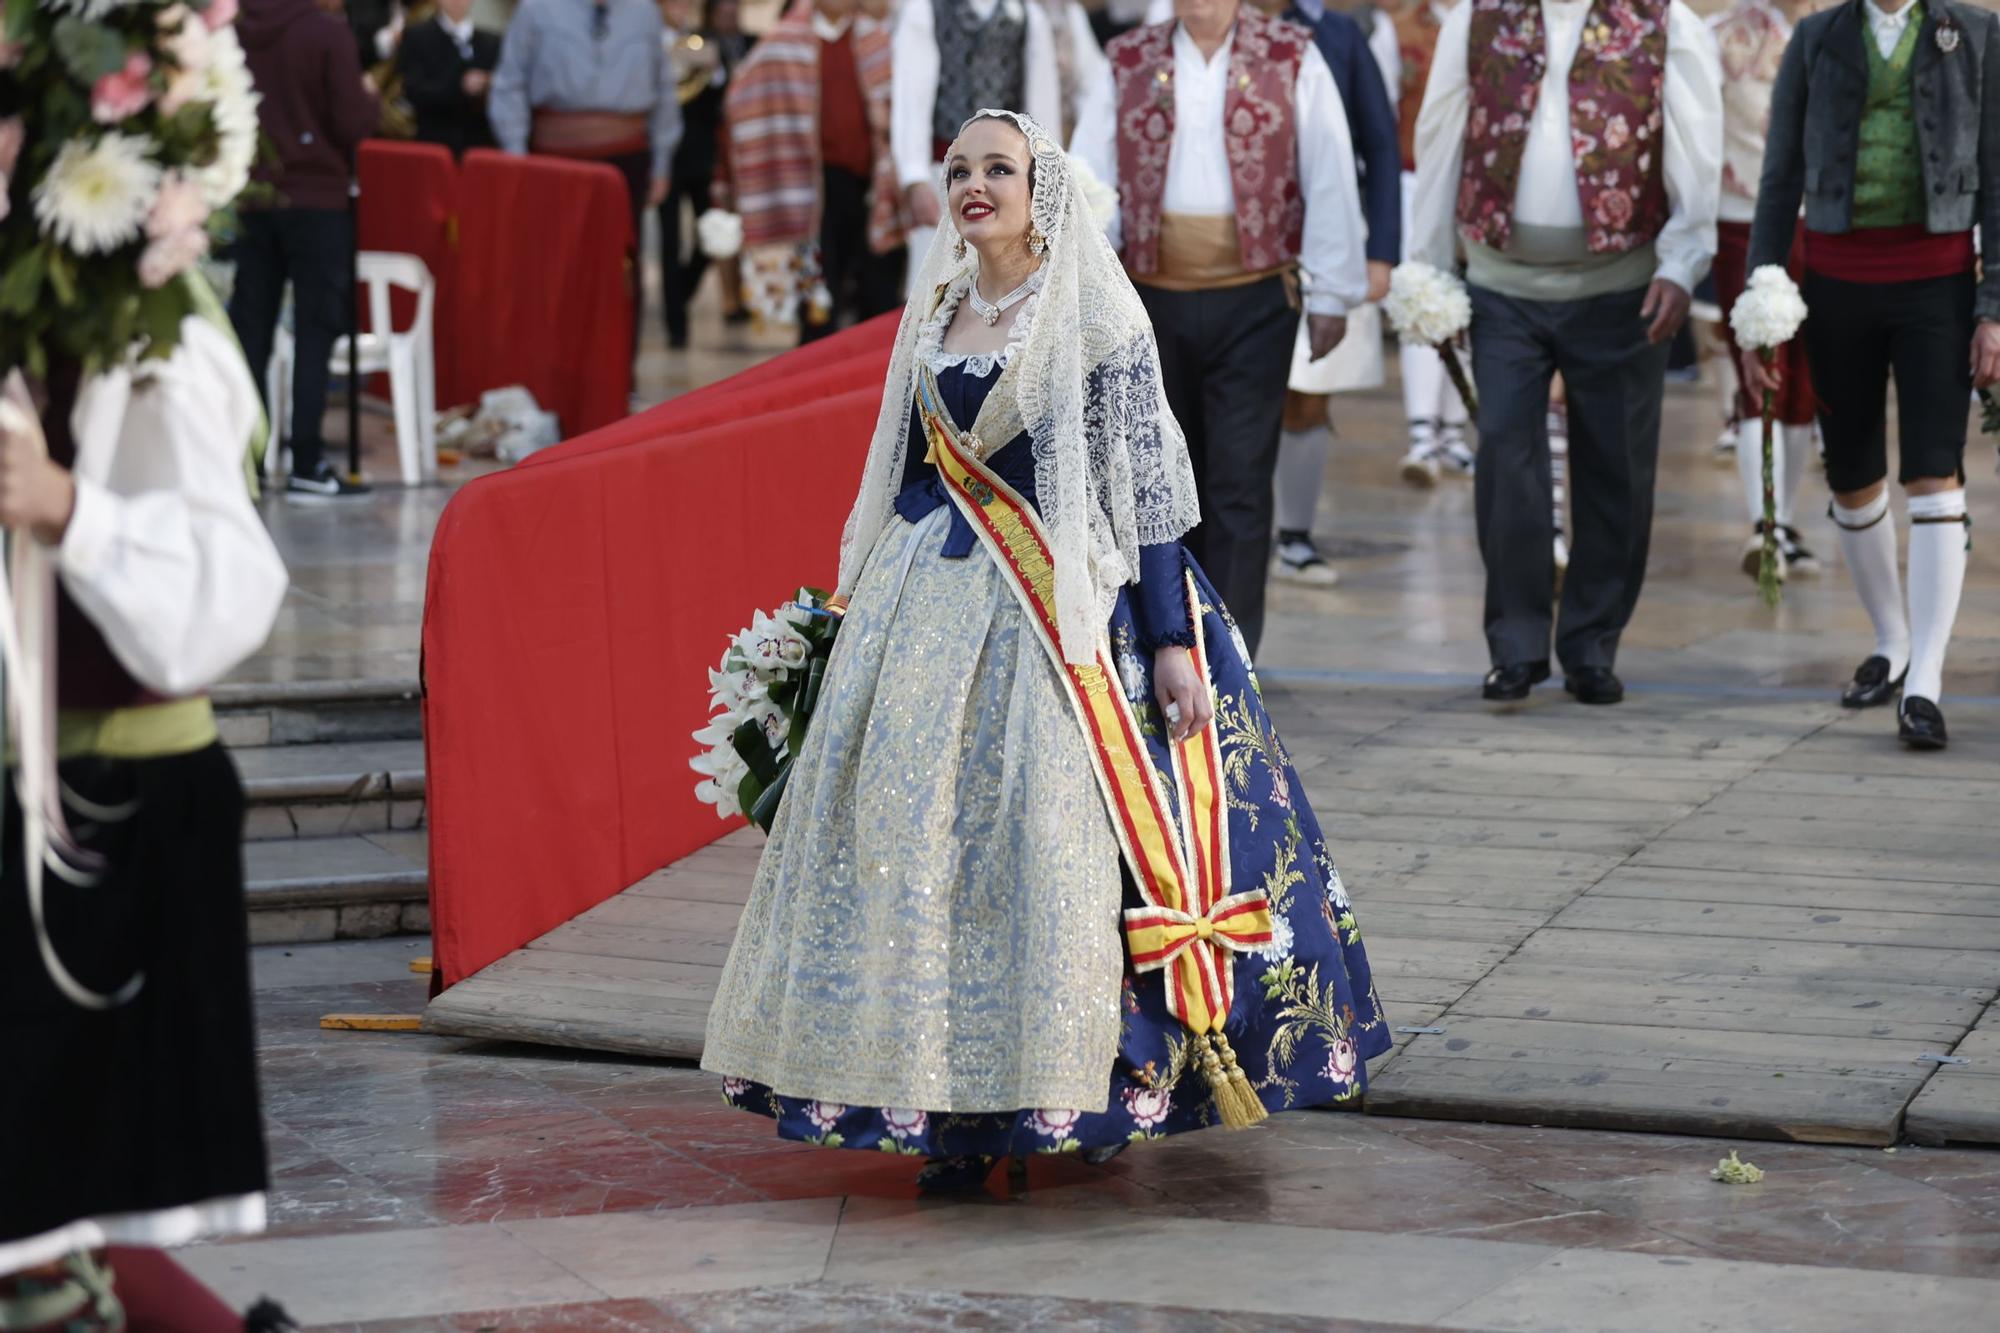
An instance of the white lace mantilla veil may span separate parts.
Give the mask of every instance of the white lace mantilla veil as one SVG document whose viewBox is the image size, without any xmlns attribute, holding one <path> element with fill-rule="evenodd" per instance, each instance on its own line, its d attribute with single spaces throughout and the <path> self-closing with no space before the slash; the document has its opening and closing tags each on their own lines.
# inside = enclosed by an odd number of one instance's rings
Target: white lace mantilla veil
<svg viewBox="0 0 2000 1333">
<path fill-rule="evenodd" d="M 1156 341 L 1147 312 L 1076 183 L 1069 159 L 1055 138 L 1029 117 L 1010 111 L 980 110 L 965 125 L 991 117 L 1011 122 L 1027 138 L 1033 160 L 1032 223 L 1047 240 L 1032 326 L 1009 360 L 1020 419 L 1032 437 L 1038 508 L 1052 546 L 1057 617 L 1063 655 L 1072 664 L 1093 663 L 1119 588 L 1139 576 L 1139 546 L 1176 541 L 1199 522 L 1197 490 L 1185 438 L 1165 399 Z M 948 208 L 914 282 L 895 342 L 881 408 L 857 498 L 842 538 L 839 587 L 850 594 L 889 517 L 905 467 L 920 346 L 939 287 L 972 281 L 977 255 L 955 253 L 959 235 Z M 948 185 L 940 179 L 939 198 L 948 198 Z"/>
</svg>

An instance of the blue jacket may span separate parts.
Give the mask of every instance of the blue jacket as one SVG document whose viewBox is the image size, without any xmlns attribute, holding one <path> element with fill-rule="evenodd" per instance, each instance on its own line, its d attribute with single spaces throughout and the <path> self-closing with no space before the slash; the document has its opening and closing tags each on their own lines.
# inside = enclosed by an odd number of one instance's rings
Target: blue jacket
<svg viewBox="0 0 2000 1333">
<path fill-rule="evenodd" d="M 1401 158 L 1397 115 L 1362 27 L 1348 16 L 1328 8 L 1316 22 L 1295 5 L 1284 16 L 1308 28 L 1333 75 L 1346 112 L 1360 176 L 1363 210 L 1368 229 L 1366 259 L 1395 264 L 1401 259 Z"/>
</svg>

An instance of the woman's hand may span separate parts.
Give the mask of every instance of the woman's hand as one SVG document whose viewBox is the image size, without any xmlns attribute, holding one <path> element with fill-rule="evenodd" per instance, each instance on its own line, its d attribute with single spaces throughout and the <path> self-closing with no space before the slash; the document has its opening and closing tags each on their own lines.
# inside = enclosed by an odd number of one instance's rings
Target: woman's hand
<svg viewBox="0 0 2000 1333">
<path fill-rule="evenodd" d="M 60 544 L 74 508 L 75 488 L 69 472 L 49 459 L 40 422 L 12 396 L 0 400 L 0 527 L 26 531 L 45 546 Z"/>
<path fill-rule="evenodd" d="M 1208 683 L 1197 669 L 1190 649 L 1176 645 L 1165 645 L 1157 650 L 1153 667 L 1157 701 L 1169 724 L 1171 741 L 1179 743 L 1208 725 L 1213 719 L 1213 699 Z"/>
</svg>

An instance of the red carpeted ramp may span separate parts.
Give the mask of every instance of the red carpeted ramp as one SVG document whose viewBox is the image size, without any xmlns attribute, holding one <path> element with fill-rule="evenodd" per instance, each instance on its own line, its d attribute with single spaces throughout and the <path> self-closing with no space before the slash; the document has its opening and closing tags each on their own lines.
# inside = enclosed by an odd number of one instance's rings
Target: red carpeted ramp
<svg viewBox="0 0 2000 1333">
<path fill-rule="evenodd" d="M 748 833 L 690 863 L 685 860 L 735 828 L 693 798 L 692 735 L 707 715 L 706 672 L 754 609 L 774 606 L 802 584 L 832 585 L 839 540 L 877 414 L 894 318 L 885 318 L 543 453 L 518 468 L 469 483 L 443 512 L 432 550 L 422 639 L 436 982 L 446 989 L 425 1022 L 437 1031 L 469 1031 L 449 1011 L 474 1010 L 470 1031 L 654 1051 L 640 1038 L 618 1042 L 571 1036 L 585 1010 L 607 1023 L 704 1014 L 717 937 L 725 950 L 736 910 L 703 911 L 740 890 L 707 881 L 745 879 L 756 854 Z M 546 949 L 531 972 L 569 979 L 554 1019 L 546 996 L 489 984 L 461 984 L 561 930 L 603 943 L 609 954 Z M 576 923 L 594 908 L 622 920 L 615 897 L 678 879 L 707 896 L 684 910 L 670 897 L 650 924 Z M 731 875 L 697 875 L 705 864 L 738 867 Z"/>
</svg>

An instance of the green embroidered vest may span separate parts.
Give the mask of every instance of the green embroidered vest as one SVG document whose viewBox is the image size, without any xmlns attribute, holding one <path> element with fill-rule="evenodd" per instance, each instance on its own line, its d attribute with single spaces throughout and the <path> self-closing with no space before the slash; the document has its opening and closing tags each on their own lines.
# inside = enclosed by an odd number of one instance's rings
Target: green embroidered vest
<svg viewBox="0 0 2000 1333">
<path fill-rule="evenodd" d="M 1892 55 L 1883 58 L 1872 33 L 1865 28 L 1862 35 L 1869 68 L 1869 84 L 1860 126 L 1851 225 L 1856 229 L 1886 228 L 1923 223 L 1926 217 L 1919 145 L 1911 96 L 1911 64 L 1925 15 L 1921 0 L 1913 0 L 1909 20 Z"/>
</svg>

